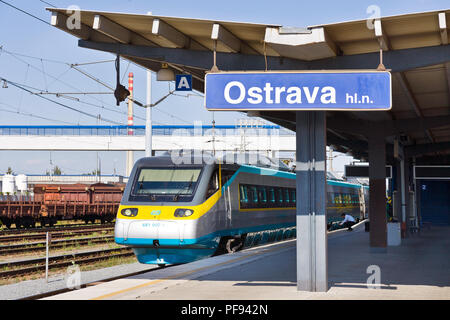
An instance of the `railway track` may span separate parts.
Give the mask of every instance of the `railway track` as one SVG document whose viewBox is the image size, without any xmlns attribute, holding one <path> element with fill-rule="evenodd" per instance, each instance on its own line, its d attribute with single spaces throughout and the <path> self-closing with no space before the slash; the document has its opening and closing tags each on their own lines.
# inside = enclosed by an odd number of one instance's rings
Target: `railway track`
<svg viewBox="0 0 450 320">
<path fill-rule="evenodd" d="M 51 249 L 59 249 L 64 248 L 68 246 L 79 245 L 93 245 L 113 242 L 115 236 L 111 235 L 96 237 L 81 238 L 71 239 L 65 239 L 52 241 L 51 245 Z M 46 241 L 42 242 L 36 242 L 20 244 L 6 245 L 0 246 L 0 255 L 15 254 L 27 252 L 37 252 L 46 250 Z"/>
<path fill-rule="evenodd" d="M 80 236 L 87 235 L 91 234 L 95 232 L 111 232 L 115 229 L 112 226 L 107 228 L 92 228 L 85 230 L 68 230 L 53 232 L 51 234 L 52 239 L 58 239 L 65 238 L 71 236 Z M 12 235 L 0 236 L 0 243 L 8 243 L 20 241 L 24 241 L 41 240 L 46 239 L 46 233 L 40 233 L 38 234 L 34 234 Z"/>
<path fill-rule="evenodd" d="M 113 249 L 100 250 L 78 253 L 68 254 L 49 257 L 49 270 L 53 270 L 67 267 L 74 264 L 80 265 L 85 265 L 114 258 L 121 258 L 135 255 L 130 248 L 117 248 Z M 0 264 L 0 279 L 4 279 L 10 277 L 18 277 L 33 274 L 40 272 L 45 271 L 45 258 L 39 258 L 35 259 L 31 259 L 1 263 Z"/>
<path fill-rule="evenodd" d="M 49 232 L 67 231 L 78 230 L 86 230 L 98 228 L 104 228 L 113 227 L 115 223 L 110 223 L 106 224 L 93 224 L 89 225 L 83 224 L 79 224 L 63 225 L 51 227 L 40 227 L 24 229 L 8 229 L 0 230 L 0 236 L 6 235 L 23 234 Z"/>
</svg>

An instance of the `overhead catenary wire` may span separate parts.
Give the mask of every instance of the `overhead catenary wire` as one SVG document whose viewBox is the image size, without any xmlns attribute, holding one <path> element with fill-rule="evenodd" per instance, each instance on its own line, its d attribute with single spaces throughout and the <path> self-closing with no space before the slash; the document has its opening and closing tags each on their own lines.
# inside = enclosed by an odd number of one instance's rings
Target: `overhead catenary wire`
<svg viewBox="0 0 450 320">
<path fill-rule="evenodd" d="M 6 54 L 7 53 L 12 56 L 19 61 L 27 65 L 36 70 L 45 74 L 49 77 L 67 86 L 80 92 L 82 92 L 83 91 L 76 87 L 71 85 L 60 79 L 58 79 L 62 76 L 61 74 L 58 78 L 50 74 L 47 73 L 43 70 L 31 64 L 24 60 L 17 57 L 16 54 L 3 50 Z M 89 98 L 91 98 L 100 102 L 102 101 L 92 96 Z M 45 90 L 38 90 L 41 91 L 47 91 Z M 69 66 L 70 67 L 70 64 L 66 64 Z M 65 74 L 66 72 L 62 73 Z M 69 68 L 70 71 L 71 68 Z"/>
<path fill-rule="evenodd" d="M 63 121 L 63 120 L 54 119 L 38 115 L 30 113 L 28 113 L 20 111 L 20 109 L 8 104 L 1 102 L 0 101 L 0 105 L 3 105 L 9 108 L 14 110 L 6 110 L 2 108 L 0 108 L 0 111 L 12 113 L 30 117 L 37 118 L 54 122 L 69 124 L 73 125 L 75 123 Z"/>
<path fill-rule="evenodd" d="M 45 71 L 27 62 L 22 59 L 17 57 L 16 54 L 5 50 L 2 50 L 6 53 L 10 55 L 19 61 L 36 70 L 40 72 L 45 73 Z M 67 83 L 66 82 L 47 73 L 46 73 L 48 77 L 49 77 L 73 89 L 77 90 L 81 93 L 82 91 L 78 88 Z M 74 100 L 81 103 L 90 104 L 86 102 L 84 102 L 77 98 L 75 98 L 71 100 Z M 104 103 L 102 101 L 94 97 L 90 96 L 90 98 L 91 98 L 102 103 Z M 47 90 L 38 89 L 34 88 L 33 88 L 33 89 L 42 92 Z M 98 107 L 97 105 L 89 104 L 91 105 Z M 68 71 L 66 71 L 62 74 L 64 74 Z M 70 68 L 70 64 L 66 64 L 69 65 Z M 70 70 L 71 68 L 67 69 Z M 62 75 L 58 76 L 61 77 Z"/>
<path fill-rule="evenodd" d="M 80 66 L 97 64 L 113 62 L 116 60 L 105 60 L 95 61 L 80 63 L 71 63 L 66 61 L 51 59 L 40 57 L 25 54 L 16 52 L 14 52 L 4 49 L 3 46 L 0 46 L 0 51 L 2 51 L 9 54 L 23 57 L 31 59 L 40 60 L 47 62 L 58 64 L 61 64 L 71 66 L 71 65 L 76 66 Z"/>
<path fill-rule="evenodd" d="M 74 63 L 76 64 L 66 63 L 67 64 L 73 66 L 80 66 L 96 64 L 111 62 L 113 62 L 116 60 L 102 60 L 100 61 L 89 62 L 83 63 Z"/>
<path fill-rule="evenodd" d="M 82 101 L 76 98 L 74 98 L 77 102 L 92 106 L 98 108 L 109 111 L 117 113 L 123 115 L 127 115 L 127 113 L 116 109 L 110 109 L 106 107 L 98 105 L 93 104 L 88 102 Z M 41 116 L 39 116 L 40 118 L 52 121 L 58 121 L 64 123 L 70 123 L 60 120 L 51 119 L 47 118 L 44 118 Z M 142 120 L 144 120 L 146 119 L 135 114 L 135 118 Z M 31 93 L 34 95 L 39 95 L 42 93 Z M 159 124 L 163 124 L 163 123 L 155 121 L 155 123 Z M 1 104 L 7 105 L 5 103 L 1 103 L 0 101 L 0 105 Z M 20 85 L 26 87 L 22 84 L 20 84 Z M 95 118 L 98 119 L 98 116 Z M 65 97 L 63 98 L 67 98 L 69 97 Z M 30 115 L 32 114 L 28 114 L 26 115 Z"/>
<path fill-rule="evenodd" d="M 53 79 L 53 81 L 46 86 L 48 87 L 57 81 L 69 87 L 79 91 L 79 95 L 84 93 L 78 88 L 67 83 L 59 78 L 72 69 L 76 70 L 100 84 L 113 91 L 112 87 L 111 87 L 96 77 L 83 70 L 75 67 L 82 65 L 89 65 L 99 63 L 112 62 L 116 60 L 105 60 L 93 62 L 81 63 L 71 63 L 28 55 L 7 50 L 0 46 L 0 52 L 4 52 L 10 55 L 19 61 Z M 20 58 L 19 56 L 38 60 L 52 62 L 66 65 L 70 67 L 57 77 L 54 76 Z M 113 109 L 107 108 L 103 106 L 103 101 L 93 96 L 88 97 L 101 103 L 102 106 L 97 105 L 83 101 L 77 98 L 73 98 L 71 99 L 77 102 L 93 106 L 116 113 L 125 114 L 127 113 Z M 176 94 L 172 92 L 151 105 L 154 107 L 159 103 L 166 99 L 170 94 L 187 97 L 194 96 L 203 97 L 196 93 L 184 95 Z M 157 111 L 167 115 L 172 118 L 185 123 L 191 123 L 174 115 L 166 111 L 154 108 Z M 39 92 L 44 95 L 47 90 L 45 90 L 36 88 L 26 85 L 20 84 L 24 87 L 27 87 Z M 148 70 L 143 67 L 129 60 L 128 67 L 131 63 L 136 66 L 144 70 Z M 145 108 L 146 106 L 139 102 L 133 99 L 132 101 Z M 144 120 L 146 119 L 135 115 L 135 118 Z M 65 98 L 69 98 L 67 95 Z"/>
<path fill-rule="evenodd" d="M 97 95 L 107 94 L 109 95 L 114 93 L 112 92 L 56 92 L 40 91 L 42 92 L 37 92 L 34 94 L 41 94 L 54 95 L 58 96 L 59 95 L 90 95 L 94 94 Z"/>
<path fill-rule="evenodd" d="M 83 70 L 81 70 L 72 65 L 70 67 L 78 71 L 93 80 L 111 90 L 115 90 L 112 87 L 95 77 Z M 154 107 L 171 95 L 175 93 L 174 92 L 173 90 L 167 94 L 154 103 L 150 105 L 150 107 Z M 183 122 L 188 123 L 190 123 L 169 113 L 158 109 L 154 109 L 158 111 L 166 114 L 173 118 L 177 119 Z M 147 107 L 147 106 L 133 99 L 127 98 L 134 102 L 143 107 Z"/>
<path fill-rule="evenodd" d="M 41 0 L 39 1 L 42 2 L 46 4 L 52 6 L 50 7 L 56 8 L 56 6 L 48 2 Z"/>
<path fill-rule="evenodd" d="M 63 61 L 51 59 L 48 59 L 40 57 L 32 56 L 20 53 L 10 51 L 3 48 L 3 46 L 0 46 L 0 51 L 4 52 L 11 55 L 15 55 L 31 59 L 40 60 L 42 60 L 48 62 L 59 64 L 68 64 L 68 63 Z"/>
<path fill-rule="evenodd" d="M 30 13 L 15 6 L 5 1 L 1 0 L 0 1 L 0 2 L 5 4 L 19 11 L 36 19 L 46 24 L 51 26 L 52 25 L 48 22 Z"/>
<path fill-rule="evenodd" d="M 19 103 L 19 112 L 20 110 L 23 98 L 23 96 L 24 92 L 22 91 L 20 96 Z M 25 73 L 25 77 L 24 82 L 26 83 L 28 76 L 29 66 L 27 66 L 27 69 Z"/>
<path fill-rule="evenodd" d="M 110 86 L 104 82 L 84 71 L 77 68 L 73 65 L 69 65 L 72 66 L 70 67 L 76 70 L 93 80 L 99 83 L 109 89 L 113 91 L 115 90 Z M 138 105 L 142 107 L 145 107 L 142 103 L 136 100 L 129 97 L 127 98 L 132 101 Z"/>
<path fill-rule="evenodd" d="M 48 85 L 46 75 L 44 64 L 42 59 L 40 60 L 41 62 L 42 68 L 43 72 L 42 72 L 44 80 L 46 91 L 48 91 Z"/>
<path fill-rule="evenodd" d="M 67 124 L 74 125 L 75 123 L 68 122 L 60 120 L 48 118 L 33 114 L 29 113 L 25 113 L 20 111 L 16 111 L 8 110 L 0 108 L 0 112 L 7 112 L 9 113 L 22 115 L 45 120 L 53 122 L 62 123 Z"/>
<path fill-rule="evenodd" d="M 53 100 L 46 97 L 42 95 L 36 95 L 36 96 L 68 109 L 93 118 L 98 119 L 100 115 L 94 115 L 89 113 L 72 107 Z M 0 77 L 0 81 L 5 81 L 10 84 L 14 86 L 31 94 L 33 94 L 33 92 L 29 90 L 14 82 L 8 80 L 2 77 Z M 101 120 L 107 122 L 120 125 L 121 123 L 114 121 L 101 117 Z"/>
<path fill-rule="evenodd" d="M 113 112 L 120 114 L 126 115 L 126 113 L 116 109 L 112 109 L 102 106 L 87 102 L 74 97 L 66 96 L 62 94 L 59 94 L 59 97 L 70 99 L 77 102 L 105 110 Z M 37 91 L 38 92 L 32 92 L 33 95 L 50 94 L 40 89 L 23 84 L 19 84 L 22 86 L 28 88 L 30 88 Z M 141 118 L 139 118 L 143 120 L 145 119 Z"/>
</svg>

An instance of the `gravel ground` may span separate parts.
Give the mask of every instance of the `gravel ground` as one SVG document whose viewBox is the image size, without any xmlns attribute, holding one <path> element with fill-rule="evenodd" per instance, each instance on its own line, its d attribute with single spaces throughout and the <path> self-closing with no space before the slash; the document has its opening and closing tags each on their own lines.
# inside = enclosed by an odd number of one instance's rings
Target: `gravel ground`
<svg viewBox="0 0 450 320">
<path fill-rule="evenodd" d="M 8 285 L 0 286 L 0 300 L 14 300 L 62 289 L 65 289 L 71 284 L 70 277 L 75 278 L 69 275 L 61 275 L 50 277 L 48 283 L 46 283 L 45 279 L 30 280 Z M 130 273 L 153 269 L 158 267 L 156 266 L 137 263 L 132 263 L 95 270 L 81 272 L 80 275 L 81 285 L 104 280 L 113 277 L 125 275 Z"/>
</svg>

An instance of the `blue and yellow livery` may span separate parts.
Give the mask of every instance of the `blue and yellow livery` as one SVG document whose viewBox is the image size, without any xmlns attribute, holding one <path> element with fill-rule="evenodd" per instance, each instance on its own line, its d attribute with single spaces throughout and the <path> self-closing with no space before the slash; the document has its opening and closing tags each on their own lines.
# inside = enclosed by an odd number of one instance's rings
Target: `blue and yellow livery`
<svg viewBox="0 0 450 320">
<path fill-rule="evenodd" d="M 143 158 L 137 161 L 132 171 L 117 214 L 115 229 L 115 239 L 116 243 L 132 247 L 140 263 L 165 265 L 189 262 L 223 252 L 233 252 L 245 246 L 251 246 L 263 242 L 281 240 L 295 236 L 296 206 L 296 175 L 285 168 L 272 169 L 267 167 L 240 164 L 228 160 L 224 163 L 214 158 L 204 156 L 192 157 L 180 164 L 175 164 L 170 155 L 149 158 Z M 328 198 L 327 211 L 329 223 L 336 220 L 343 211 L 359 218 L 363 214 L 364 190 L 361 186 L 337 181 L 328 181 Z"/>
</svg>

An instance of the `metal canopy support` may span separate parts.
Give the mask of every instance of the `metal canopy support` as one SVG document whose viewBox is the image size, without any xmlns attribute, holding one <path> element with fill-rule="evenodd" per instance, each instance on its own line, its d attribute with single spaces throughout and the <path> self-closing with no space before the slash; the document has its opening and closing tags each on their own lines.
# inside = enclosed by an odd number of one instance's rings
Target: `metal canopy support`
<svg viewBox="0 0 450 320">
<path fill-rule="evenodd" d="M 328 290 L 327 239 L 326 216 L 326 119 L 324 111 L 301 111 L 296 113 L 296 154 L 297 164 L 296 168 L 297 206 L 297 288 L 301 291 L 313 291 L 324 292 Z"/>
<path fill-rule="evenodd" d="M 447 126 L 450 121 L 450 116 L 437 116 L 423 117 L 408 119 L 394 120 L 376 121 L 378 122 L 363 120 L 354 121 L 353 119 L 346 117 L 333 116 L 328 123 L 328 128 L 334 130 L 367 136 L 367 126 L 377 127 L 374 129 L 381 134 L 387 136 L 385 137 L 400 134 L 404 134 L 415 131 L 424 130 Z"/>
<path fill-rule="evenodd" d="M 188 37 L 168 24 L 163 21 L 159 19 L 154 19 L 152 27 L 152 34 L 158 36 L 162 40 L 164 45 L 175 48 L 181 48 L 185 47 L 189 42 Z"/>
<path fill-rule="evenodd" d="M 67 24 L 67 16 L 57 12 L 53 12 L 51 18 L 51 25 L 64 31 L 72 34 L 77 37 L 81 39 L 89 39 L 91 35 L 91 30 L 89 27 L 85 25 L 80 23 L 79 27 L 77 28 L 69 28 Z"/>
<path fill-rule="evenodd" d="M 398 220 L 396 221 L 401 221 L 402 217 L 402 214 L 401 197 L 403 191 L 402 188 L 403 185 L 402 182 L 401 167 L 402 163 L 400 159 L 396 159 L 395 164 L 396 171 L 395 180 L 395 187 L 396 195 L 393 200 L 392 202 L 393 206 L 393 216 Z"/>
<path fill-rule="evenodd" d="M 100 15 L 95 15 L 93 23 L 93 29 L 98 31 L 108 36 L 121 43 L 125 43 L 126 44 L 130 42 L 131 38 L 131 32 L 127 29 L 120 25 L 112 21 L 107 18 Z"/>
<path fill-rule="evenodd" d="M 412 157 L 422 155 L 424 154 L 450 150 L 450 142 L 439 142 L 441 143 L 436 143 L 422 144 L 407 146 L 405 148 L 405 152 L 407 157 Z"/>
<path fill-rule="evenodd" d="M 79 39 L 78 44 L 81 47 L 115 53 L 119 53 L 123 56 L 163 61 L 174 64 L 207 70 L 211 69 L 213 51 L 194 50 L 170 48 L 160 48 L 147 46 L 89 41 Z M 290 58 L 267 56 L 267 62 L 272 70 L 295 70 L 302 69 L 306 70 L 331 69 L 371 69 L 379 63 L 379 52 L 334 57 L 311 61 L 304 61 Z M 383 53 L 383 60 L 386 67 L 391 69 L 391 72 L 399 72 L 442 63 L 450 62 L 450 45 L 442 45 L 438 46 L 407 49 L 391 50 Z M 265 59 L 263 55 L 216 52 L 219 70 L 265 70 Z"/>
<path fill-rule="evenodd" d="M 211 39 L 219 41 L 221 43 L 232 52 L 236 53 L 240 51 L 241 49 L 241 40 L 236 37 L 222 26 L 221 25 L 217 23 L 213 25 L 211 36 Z"/>
<path fill-rule="evenodd" d="M 412 203 L 411 204 L 410 191 L 411 181 L 410 177 L 411 173 L 411 159 L 409 158 L 405 158 L 403 162 L 404 168 L 404 188 L 405 200 L 404 205 L 405 209 L 404 212 L 404 216 L 402 217 L 402 221 L 404 224 L 404 231 L 402 234 L 405 239 L 408 235 L 408 230 L 410 226 L 410 215 Z"/>
<path fill-rule="evenodd" d="M 386 177 L 385 162 L 386 154 L 385 137 L 381 134 L 377 134 L 375 130 L 370 130 L 368 142 L 369 156 L 369 208 L 370 230 L 370 243 L 371 251 L 376 252 L 386 252 L 387 244 L 387 229 L 386 206 Z"/>
</svg>

